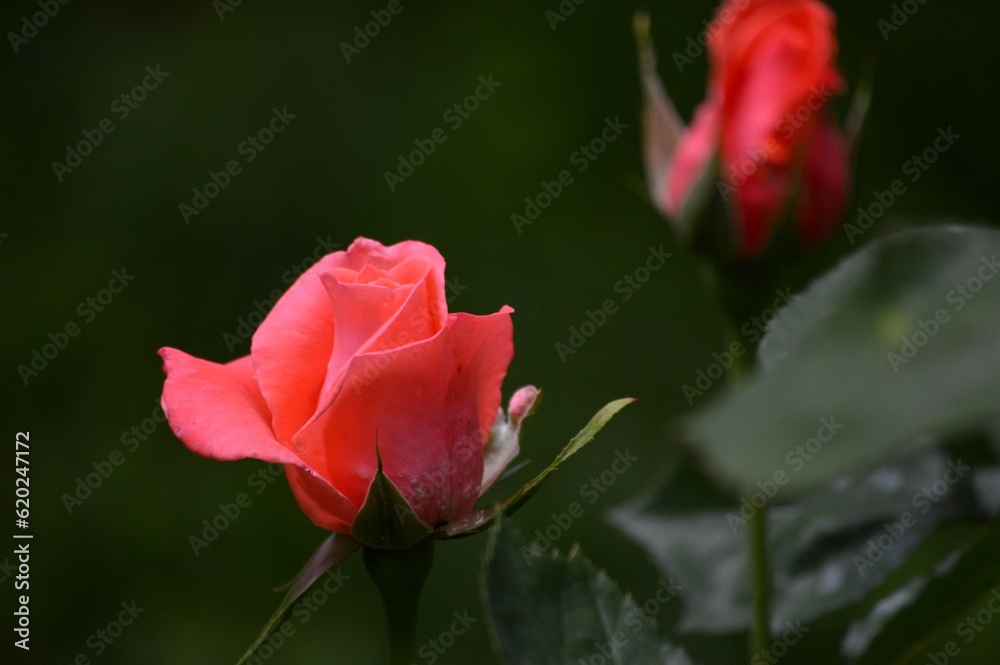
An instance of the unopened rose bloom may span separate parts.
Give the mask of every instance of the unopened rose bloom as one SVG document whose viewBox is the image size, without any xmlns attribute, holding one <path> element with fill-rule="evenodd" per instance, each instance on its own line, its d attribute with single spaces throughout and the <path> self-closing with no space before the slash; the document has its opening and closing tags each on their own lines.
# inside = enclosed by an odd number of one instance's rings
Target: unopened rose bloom
<svg viewBox="0 0 1000 665">
<path fill-rule="evenodd" d="M 517 450 L 509 446 L 483 460 L 492 427 L 516 427 L 538 392 L 532 387 L 524 388 L 512 398 L 509 418 L 500 411 L 501 386 L 513 354 L 511 308 L 486 316 L 447 312 L 443 258 L 434 247 L 412 240 L 387 247 L 362 237 L 345 250 L 326 255 L 307 271 L 281 296 L 253 336 L 249 355 L 223 365 L 168 348 L 160 350 L 167 376 L 161 400 L 173 431 L 193 452 L 222 461 L 254 458 L 283 465 L 296 500 L 310 519 L 321 528 L 349 534 L 372 486 L 380 456 L 384 472 L 428 530 L 464 519 Z"/>
<path fill-rule="evenodd" d="M 673 108 L 665 97 L 651 100 L 656 109 L 679 129 L 679 137 L 665 142 L 653 132 L 646 132 L 647 165 L 653 165 L 650 185 L 660 210 L 679 224 L 682 235 L 697 235 L 695 217 L 710 206 L 712 197 L 721 197 L 729 222 L 732 253 L 743 260 L 759 256 L 787 218 L 792 218 L 800 243 L 809 247 L 822 241 L 839 225 L 848 189 L 849 171 L 846 140 L 832 119 L 828 102 L 845 87 L 835 62 L 837 48 L 834 13 L 819 0 L 725 0 L 706 32 L 710 69 L 706 98 L 695 111 L 693 121 L 687 129 L 671 116 Z M 661 92 L 647 82 L 647 91 Z"/>
</svg>

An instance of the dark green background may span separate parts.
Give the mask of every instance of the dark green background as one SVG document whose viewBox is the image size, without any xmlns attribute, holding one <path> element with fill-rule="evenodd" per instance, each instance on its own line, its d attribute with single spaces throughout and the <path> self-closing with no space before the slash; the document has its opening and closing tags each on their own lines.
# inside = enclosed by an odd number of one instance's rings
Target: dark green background
<svg viewBox="0 0 1000 665">
<path fill-rule="evenodd" d="M 32 530 L 32 662 L 61 665 L 86 652 L 94 663 L 234 663 L 278 602 L 270 588 L 289 580 L 324 536 L 299 511 L 282 478 L 258 496 L 246 479 L 263 465 L 250 461 L 223 465 L 192 455 L 163 424 L 71 515 L 60 497 L 122 445 L 121 434 L 151 415 L 163 384 L 157 349 L 165 344 L 220 362 L 245 354 L 248 343 L 230 353 L 221 337 L 283 283 L 281 274 L 313 253 L 319 236 L 346 247 L 359 234 L 390 243 L 411 237 L 434 244 L 448 260 L 448 275 L 466 287 L 450 307 L 482 314 L 513 305 L 517 352 L 503 392 L 532 382 L 545 390 L 545 404 L 523 439 L 523 455 L 545 464 L 605 401 L 629 395 L 641 398 L 547 485 L 514 521 L 529 534 L 580 498 L 580 485 L 609 468 L 617 450 L 628 449 L 642 459 L 557 540 L 562 551 L 576 541 L 641 601 L 654 594 L 660 576 L 641 551 L 602 520 L 606 512 L 667 474 L 679 457 L 667 427 L 687 406 L 680 389 L 723 348 L 719 316 L 701 284 L 699 262 L 680 250 L 642 192 L 638 92 L 630 20 L 639 3 L 586 1 L 553 32 L 544 14 L 558 3 L 411 3 L 348 64 L 338 45 L 386 3 L 259 2 L 246 0 L 220 22 L 210 0 L 194 2 L 69 2 L 15 55 L 6 38 L 0 47 L 2 190 L 3 425 L 10 450 L 15 431 L 31 430 Z M 931 0 L 886 42 L 875 23 L 892 12 L 889 2 L 838 4 L 842 68 L 853 86 L 867 57 L 877 59 L 876 97 L 857 181 L 857 201 L 866 205 L 901 174 L 902 163 L 931 144 L 939 127 L 952 126 L 963 138 L 891 208 L 891 215 L 997 220 L 996 44 L 998 11 L 986 2 L 972 7 Z M 386 636 L 374 588 L 353 559 L 345 567 L 351 579 L 270 661 L 276 663 L 383 663 Z M 493 663 L 478 597 L 477 574 L 485 537 L 439 544 L 420 625 L 421 641 L 447 630 L 452 612 L 467 610 L 479 620 L 438 663 Z M 658 2 L 650 8 L 666 84 L 686 118 L 703 94 L 706 58 L 678 73 L 669 56 L 699 34 L 713 2 Z M 630 128 L 531 225 L 517 233 L 509 217 L 569 164 L 569 155 L 617 116 Z M 201 214 L 185 225 L 177 207 L 238 153 L 236 146 L 284 106 L 297 117 Z M 676 254 L 580 351 L 563 363 L 553 347 L 614 293 L 614 283 L 644 263 L 650 245 Z M 25 387 L 15 369 L 70 321 L 82 321 L 76 307 L 124 266 L 136 279 Z M 439 126 L 449 138 L 392 194 L 382 174 Z M 197 558 L 187 539 L 244 490 L 254 503 Z M 106 116 L 117 128 L 60 184 L 50 166 Z M 120 602 L 134 600 L 146 610 L 101 656 L 95 658 L 87 638 L 116 617 Z M 115 118 L 109 106 L 157 64 L 170 75 L 127 119 Z M 480 74 L 503 84 L 457 131 L 447 127 L 441 113 L 473 92 Z M 0 9 L 0 29 L 5 35 L 38 9 L 34 2 L 15 0 Z M 13 579 L 2 580 L 4 650 L 10 648 Z M 820 263 L 847 248 L 843 234 Z M 13 463 L 2 474 L 11 501 Z"/>
</svg>

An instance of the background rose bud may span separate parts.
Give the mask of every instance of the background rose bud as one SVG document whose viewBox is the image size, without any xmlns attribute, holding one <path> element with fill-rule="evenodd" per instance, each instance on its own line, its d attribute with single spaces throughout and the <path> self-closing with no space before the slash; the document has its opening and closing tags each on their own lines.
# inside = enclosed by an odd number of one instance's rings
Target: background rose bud
<svg viewBox="0 0 1000 665">
<path fill-rule="evenodd" d="M 274 306 L 253 337 L 250 355 L 224 365 L 201 360 L 174 349 L 161 349 L 167 375 L 162 402 L 173 431 L 193 452 L 220 460 L 252 458 L 284 464 L 289 483 L 302 509 L 317 526 L 349 534 L 377 470 L 376 441 L 385 473 L 428 529 L 468 516 L 484 488 L 484 447 L 499 410 L 501 385 L 513 355 L 511 308 L 505 307 L 493 315 L 448 314 L 444 286 L 444 258 L 431 246 L 410 240 L 387 248 L 372 240 L 357 239 L 346 252 L 330 253 L 302 275 Z"/>
<path fill-rule="evenodd" d="M 708 44 L 711 71 L 706 98 L 696 110 L 692 122 L 669 147 L 665 165 L 654 175 L 663 179 L 652 186 L 658 205 L 672 220 L 692 215 L 709 204 L 713 188 L 724 202 L 736 232 L 734 250 L 742 259 L 759 255 L 785 217 L 793 216 L 800 241 L 808 246 L 822 241 L 836 226 L 842 213 L 848 186 L 847 142 L 833 123 L 828 106 L 830 99 L 844 87 L 835 63 L 837 48 L 834 13 L 819 0 L 726 0 L 717 12 Z M 653 137 L 647 132 L 647 154 L 664 148 L 649 143 Z M 666 104 L 668 113 L 674 110 L 665 97 L 652 103 Z"/>
</svg>

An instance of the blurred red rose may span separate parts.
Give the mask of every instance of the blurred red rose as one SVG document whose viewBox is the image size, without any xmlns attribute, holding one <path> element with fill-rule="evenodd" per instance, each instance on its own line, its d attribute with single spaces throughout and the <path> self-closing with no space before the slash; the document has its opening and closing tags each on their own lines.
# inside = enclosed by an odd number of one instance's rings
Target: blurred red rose
<svg viewBox="0 0 1000 665">
<path fill-rule="evenodd" d="M 801 242 L 810 246 L 823 240 L 839 223 L 848 189 L 848 164 L 846 142 L 830 116 L 828 101 L 844 87 L 835 63 L 837 48 L 834 13 L 819 0 L 726 0 L 717 12 L 708 44 L 711 72 L 706 96 L 672 152 L 665 183 L 658 184 L 659 204 L 668 217 L 676 217 L 708 169 L 714 168 L 715 189 L 727 203 L 735 222 L 737 254 L 750 259 L 761 252 L 784 217 L 793 215 Z"/>
</svg>

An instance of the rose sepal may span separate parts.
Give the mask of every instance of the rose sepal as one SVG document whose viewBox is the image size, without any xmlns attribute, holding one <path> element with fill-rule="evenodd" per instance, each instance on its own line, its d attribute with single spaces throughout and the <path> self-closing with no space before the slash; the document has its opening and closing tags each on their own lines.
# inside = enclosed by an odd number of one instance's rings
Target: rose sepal
<svg viewBox="0 0 1000 665">
<path fill-rule="evenodd" d="M 636 45 L 643 99 L 643 150 L 648 193 L 654 206 L 667 216 L 675 233 L 682 244 L 700 247 L 710 247 L 730 241 L 733 223 L 715 194 L 718 168 L 718 156 L 714 155 L 704 163 L 681 198 L 673 206 L 668 202 L 668 194 L 676 152 L 682 136 L 688 129 L 667 92 L 657 70 L 657 58 L 654 41 L 651 34 L 651 18 L 647 12 L 637 12 L 633 22 L 633 33 Z"/>
<path fill-rule="evenodd" d="M 360 549 L 362 545 L 358 540 L 344 534 L 333 532 L 319 547 L 299 573 L 292 581 L 276 590 L 288 589 L 277 609 L 272 615 L 256 639 L 239 660 L 237 665 L 248 663 L 258 649 L 282 623 L 294 604 L 319 578 L 344 561 Z"/>
<path fill-rule="evenodd" d="M 377 470 L 371 482 L 365 499 L 351 528 L 351 535 L 367 547 L 378 549 L 406 549 L 412 547 L 431 534 L 432 528 L 422 522 L 416 515 L 412 506 L 388 476 L 384 473 L 382 459 L 376 442 Z"/>
</svg>

